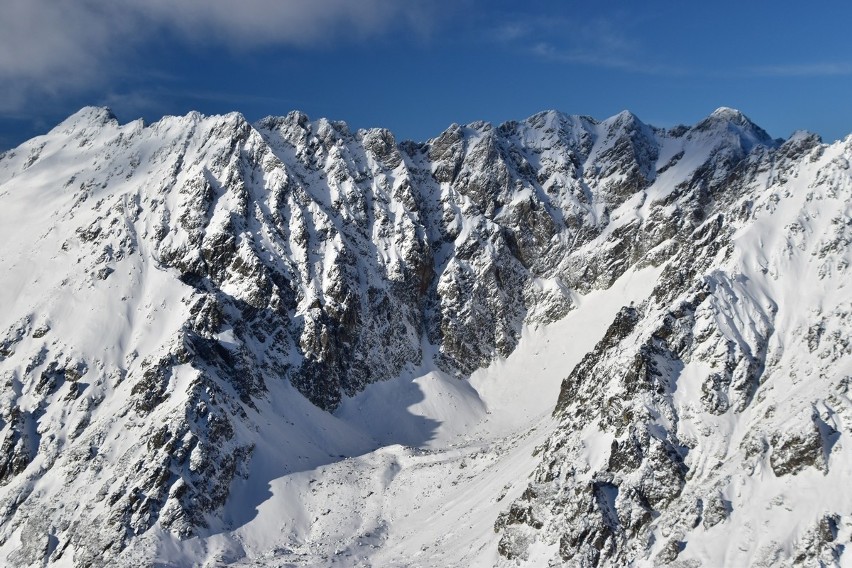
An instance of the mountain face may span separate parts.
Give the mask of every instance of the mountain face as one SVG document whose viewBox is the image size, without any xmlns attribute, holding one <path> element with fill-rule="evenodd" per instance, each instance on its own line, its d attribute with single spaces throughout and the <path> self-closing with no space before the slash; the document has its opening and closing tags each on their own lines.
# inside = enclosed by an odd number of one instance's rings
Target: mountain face
<svg viewBox="0 0 852 568">
<path fill-rule="evenodd" d="M 517 123 L 454 125 L 428 143 L 397 142 L 387 129 L 359 130 L 296 112 L 250 124 L 241 116 L 188 116 L 120 125 L 107 109 L 85 108 L 48 133 L 0 156 L 0 381 L 0 554 L 10 566 L 203 565 L 571 565 L 840 565 L 850 533 L 852 454 L 845 450 L 846 420 L 852 420 L 849 267 L 852 256 L 852 141 L 827 145 L 807 132 L 776 141 L 738 111 L 722 108 L 692 127 L 656 129 L 626 111 L 604 121 L 547 111 Z M 418 529 L 439 520 L 465 522 L 444 527 L 413 554 Z M 474 489 L 480 497 L 468 506 L 461 495 Z"/>
</svg>

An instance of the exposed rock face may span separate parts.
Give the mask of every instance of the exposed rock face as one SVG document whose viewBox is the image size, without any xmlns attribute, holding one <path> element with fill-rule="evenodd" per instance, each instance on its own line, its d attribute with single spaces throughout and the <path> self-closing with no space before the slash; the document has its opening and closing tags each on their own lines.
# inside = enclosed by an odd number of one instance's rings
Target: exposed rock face
<svg viewBox="0 0 852 568">
<path fill-rule="evenodd" d="M 81 110 L 50 132 L 0 157 L 2 261 L 9 267 L 0 340 L 0 440 L 0 546 L 14 537 L 23 542 L 8 561 L 23 567 L 72 558 L 76 566 L 110 565 L 129 543 L 157 526 L 182 539 L 223 529 L 222 511 L 235 481 L 247 477 L 250 460 L 264 444 L 276 398 L 300 396 L 329 412 L 368 385 L 431 363 L 460 379 L 515 349 L 524 326 L 554 322 L 571 310 L 576 295 L 607 287 L 631 269 L 655 265 L 663 270 L 654 293 L 641 305 L 625 306 L 592 352 L 566 378 L 554 414 L 560 426 L 545 446 L 529 489 L 496 521 L 501 555 L 522 562 L 538 541 L 559 548 L 553 561 L 582 566 L 619 565 L 637 560 L 675 563 L 689 556 L 690 530 L 710 532 L 736 518 L 739 505 L 729 489 L 737 472 L 768 466 L 776 477 L 830 473 L 846 395 L 822 396 L 804 373 L 838 382 L 839 363 L 852 349 L 842 323 L 852 309 L 835 291 L 850 262 L 848 146 L 825 146 L 813 135 L 797 134 L 781 145 L 737 111 L 722 108 L 693 128 L 654 129 L 626 111 L 603 122 L 547 111 L 519 123 L 454 125 L 428 143 L 397 142 L 387 129 L 352 132 L 343 122 L 312 121 L 299 112 L 250 124 L 240 115 L 167 117 L 156 123 L 119 125 L 106 109 Z M 798 270 L 830 292 L 820 298 L 819 313 L 795 311 L 784 283 Z M 793 405 L 798 413 L 776 412 L 761 396 L 785 375 L 802 392 Z M 800 554 L 806 559 L 832 557 L 831 515 Z M 783 345 L 806 344 L 808 360 L 786 360 Z M 51 504 L 58 490 L 77 497 L 74 508 Z M 817 219 L 830 218 L 830 231 L 814 236 Z M 734 416 L 748 421 L 747 435 L 734 428 Z M 794 321 L 801 334 L 778 338 Z"/>
<path fill-rule="evenodd" d="M 827 330 L 842 327 L 850 304 L 840 289 L 851 252 L 835 221 L 826 221 L 827 232 L 814 228 L 815 219 L 849 219 L 849 174 L 825 174 L 837 164 L 844 173 L 850 147 L 838 143 L 825 160 L 826 148 L 811 136 L 797 134 L 783 145 L 743 147 L 747 154 L 717 151 L 711 167 L 700 167 L 690 181 L 678 185 L 673 193 L 691 188 L 689 224 L 669 224 L 663 272 L 651 297 L 642 304 L 623 308 L 594 350 L 566 377 L 554 414 L 559 426 L 541 450 L 541 461 L 526 492 L 498 520 L 499 552 L 510 559 L 524 559 L 539 542 L 558 549 L 553 562 L 573 566 L 673 565 L 682 566 L 727 563 L 747 565 L 838 565 L 839 553 L 835 541 L 841 505 L 833 501 L 830 486 L 846 474 L 845 458 L 839 455 L 839 415 L 849 416 L 849 395 L 836 379 L 846 375 L 850 352 L 847 340 L 822 347 Z M 808 476 L 783 485 L 764 484 L 760 496 L 770 502 L 758 506 L 748 485 L 763 477 Z M 789 505 L 791 487 L 806 487 L 811 502 Z M 718 111 L 691 132 L 714 128 L 714 122 L 728 118 L 728 111 Z M 798 532 L 798 516 L 822 518 L 810 532 Z M 791 558 L 778 539 L 793 539 L 799 544 Z"/>
</svg>

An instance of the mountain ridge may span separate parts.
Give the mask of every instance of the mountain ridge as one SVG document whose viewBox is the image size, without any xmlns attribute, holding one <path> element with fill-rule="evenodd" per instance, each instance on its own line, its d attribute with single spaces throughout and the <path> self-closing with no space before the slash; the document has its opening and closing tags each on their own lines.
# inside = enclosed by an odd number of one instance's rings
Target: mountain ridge
<svg viewBox="0 0 852 568">
<path fill-rule="evenodd" d="M 7 387 L 0 413 L 6 459 L 0 470 L 2 501 L 14 504 L 0 511 L 0 549 L 15 566 L 62 562 L 93 566 L 126 561 L 151 534 L 179 549 L 251 523 L 230 496 L 249 495 L 254 474 L 269 483 L 351 457 L 369 455 L 402 440 L 426 448 L 453 413 L 412 415 L 407 408 L 433 404 L 423 380 L 435 380 L 447 397 L 464 401 L 466 421 L 486 420 L 486 400 L 455 381 L 510 358 L 529 330 L 553 325 L 575 311 L 584 298 L 645 270 L 660 270 L 653 292 L 616 315 L 613 326 L 585 360 L 566 370 L 553 433 L 543 444 L 547 462 L 536 465 L 535 480 L 496 521 L 493 549 L 514 562 L 532 558 L 540 543 L 561 543 L 553 557 L 587 566 L 679 556 L 683 540 L 667 540 L 663 557 L 658 531 L 688 531 L 667 506 L 688 507 L 685 495 L 719 505 L 685 479 L 695 465 L 678 430 L 682 406 L 710 425 L 718 414 L 735 418 L 749 413 L 778 348 L 770 340 L 791 331 L 766 307 L 787 291 L 769 280 L 791 278 L 781 259 L 736 266 L 738 254 L 762 259 L 758 240 L 778 242 L 772 216 L 785 214 L 788 245 L 777 245 L 808 275 L 802 250 L 821 258 L 828 302 L 843 306 L 834 289 L 848 256 L 848 208 L 839 197 L 848 191 L 848 143 L 822 144 L 817 136 L 799 133 L 780 143 L 738 112 L 723 107 L 692 127 L 655 129 L 627 111 L 602 121 L 547 110 L 518 123 L 453 125 L 428 142 L 399 142 L 388 129 L 350 130 L 343 122 L 310 119 L 298 111 L 250 124 L 240 113 L 207 117 L 198 113 L 121 125 L 106 108 L 84 107 L 48 133 L 0 156 L 0 258 L 6 267 L 0 365 Z M 400 419 L 412 423 L 410 434 L 379 434 L 350 405 L 377 385 L 413 378 Z M 594 465 L 571 480 L 554 471 L 582 455 L 573 438 L 598 421 L 600 436 L 611 436 L 610 471 Z M 821 443 L 823 462 L 814 457 L 812 437 L 789 439 L 791 458 L 756 450 L 776 471 L 799 471 L 796 460 L 823 467 L 836 444 Z M 599 413 L 598 385 L 618 376 L 624 367 L 634 374 L 611 387 L 626 408 L 643 399 L 654 412 L 633 411 L 625 426 Z M 705 393 L 679 402 L 672 392 L 692 357 L 707 359 Z M 810 214 L 831 219 L 832 240 L 807 237 Z M 586 527 L 572 526 L 560 511 L 569 506 L 593 512 Z M 839 316 L 826 315 L 813 332 L 814 353 Z M 59 492 L 70 492 L 90 507 L 49 505 Z M 724 324 L 704 312 L 705 304 L 737 315 Z M 586 484 L 593 490 L 566 500 L 553 494 Z M 235 549 L 233 537 L 226 546 L 236 562 L 260 552 Z M 842 425 L 821 410 L 820 423 L 840 433 Z M 845 360 L 836 355 L 823 373 L 832 378 Z M 299 450 L 270 446 L 270 431 Z M 759 236 L 740 245 L 737 234 L 751 230 Z M 836 554 L 829 539 L 814 554 Z M 636 452 L 621 450 L 628 431 Z M 652 471 L 670 472 L 659 484 Z"/>
</svg>

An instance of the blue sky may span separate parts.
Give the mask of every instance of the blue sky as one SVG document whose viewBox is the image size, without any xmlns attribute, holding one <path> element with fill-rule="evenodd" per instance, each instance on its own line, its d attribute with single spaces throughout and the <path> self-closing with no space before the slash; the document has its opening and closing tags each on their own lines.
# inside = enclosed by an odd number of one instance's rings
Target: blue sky
<svg viewBox="0 0 852 568">
<path fill-rule="evenodd" d="M 603 119 L 627 108 L 653 125 L 693 124 L 721 105 L 738 108 L 778 138 L 800 129 L 814 130 L 830 141 L 852 132 L 852 4 L 836 2 L 812 7 L 800 2 L 578 2 L 567 0 L 240 0 L 0 0 L 0 150 L 46 131 L 83 105 L 109 105 L 122 121 L 198 110 L 210 114 L 238 110 L 251 120 L 299 109 L 311 115 L 347 121 L 354 128 L 380 126 L 391 128 L 400 139 L 424 140 L 440 133 L 449 123 L 483 119 L 497 123 L 553 108 Z"/>
</svg>

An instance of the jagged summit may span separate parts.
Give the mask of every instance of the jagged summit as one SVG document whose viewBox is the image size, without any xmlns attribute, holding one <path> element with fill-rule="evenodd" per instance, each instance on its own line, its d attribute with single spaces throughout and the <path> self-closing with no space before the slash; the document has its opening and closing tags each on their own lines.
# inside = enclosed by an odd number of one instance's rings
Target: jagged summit
<svg viewBox="0 0 852 568">
<path fill-rule="evenodd" d="M 640 118 L 629 110 L 624 110 L 611 117 L 601 120 L 582 115 L 570 115 L 558 110 L 547 110 L 535 114 L 524 120 L 525 124 L 536 127 L 546 124 L 549 128 L 556 124 L 571 123 L 586 123 L 590 125 L 605 124 L 624 124 L 638 125 L 654 128 L 642 122 Z M 304 128 L 311 124 L 313 129 L 325 124 L 348 132 L 349 128 L 345 121 L 331 120 L 321 118 L 314 121 L 306 114 L 298 110 L 294 110 L 283 116 L 266 116 L 252 125 L 256 128 L 270 130 L 283 124 L 298 125 Z M 88 124 L 94 126 L 102 126 L 110 122 L 119 122 L 110 107 L 102 106 L 86 106 L 71 115 L 53 129 L 67 128 L 76 124 Z M 766 133 L 740 111 L 727 107 L 719 107 L 706 118 L 698 122 L 694 128 L 700 130 L 719 123 L 735 125 L 760 133 Z M 164 120 L 182 119 L 195 122 L 208 117 L 196 111 L 191 111 L 182 117 L 164 117 Z M 223 116 L 238 122 L 246 122 L 245 116 L 238 112 L 233 112 Z M 489 124 L 483 121 L 476 121 L 466 126 L 475 130 L 480 130 Z M 461 127 L 457 123 L 446 128 L 446 133 Z M 758 134 L 757 138 L 765 138 L 768 143 L 772 142 L 771 137 Z M 506 125 L 513 125 L 516 121 L 508 121 Z"/>
<path fill-rule="evenodd" d="M 87 128 L 97 128 L 111 123 L 118 124 L 118 120 L 109 107 L 86 106 L 77 111 L 61 122 L 50 131 L 48 135 L 52 134 L 67 133 L 74 130 L 81 130 Z"/>
<path fill-rule="evenodd" d="M 784 140 L 775 140 L 764 130 L 753 122 L 740 111 L 726 107 L 720 107 L 709 116 L 698 123 L 693 127 L 693 131 L 702 132 L 709 132 L 711 136 L 718 136 L 725 132 L 730 136 L 738 137 L 744 151 L 748 152 L 757 145 L 768 147 L 778 146 Z"/>
<path fill-rule="evenodd" d="M 152 124 L 117 122 L 107 109 L 87 108 L 0 158 L 0 380 L 0 562 L 12 566 L 255 565 L 577 565 L 581 566 L 766 564 L 788 559 L 814 565 L 840 563 L 852 526 L 852 495 L 843 488 L 852 470 L 848 449 L 849 301 L 844 289 L 850 264 L 850 146 L 797 133 L 781 145 L 737 111 L 722 108 L 692 127 L 657 130 L 627 111 L 604 120 L 549 111 L 502 124 L 453 125 L 425 143 L 401 142 L 386 128 L 352 130 L 345 124 L 295 112 L 250 123 L 241 115 L 166 117 Z"/>
<path fill-rule="evenodd" d="M 643 123 L 636 114 L 626 109 L 621 111 L 615 115 L 604 121 L 604 122 L 608 122 L 624 124 L 638 124 Z"/>
<path fill-rule="evenodd" d="M 710 116 L 726 120 L 741 122 L 750 121 L 743 113 L 736 109 L 728 107 L 722 106 L 713 111 Z"/>
</svg>

